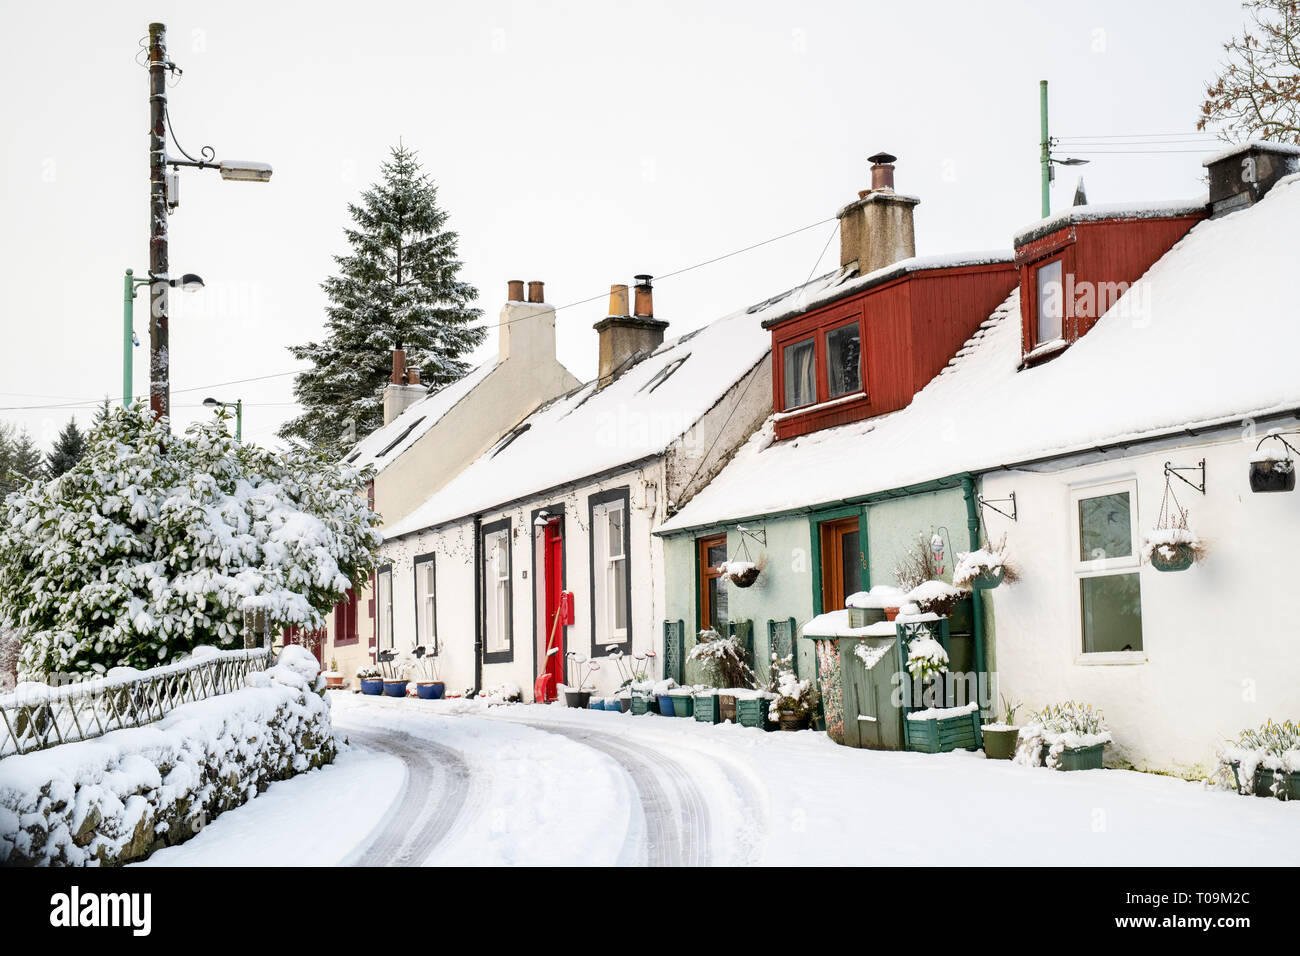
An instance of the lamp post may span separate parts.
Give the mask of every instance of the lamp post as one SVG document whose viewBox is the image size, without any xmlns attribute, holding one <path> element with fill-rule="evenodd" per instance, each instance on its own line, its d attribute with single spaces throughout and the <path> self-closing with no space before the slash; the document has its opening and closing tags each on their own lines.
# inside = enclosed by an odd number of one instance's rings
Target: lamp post
<svg viewBox="0 0 1300 956">
<path fill-rule="evenodd" d="M 208 397 L 203 402 L 204 407 L 217 408 L 225 408 L 233 406 L 236 411 L 236 433 L 235 437 L 237 442 L 242 442 L 242 398 L 233 403 L 220 401 L 214 398 Z"/>
<path fill-rule="evenodd" d="M 178 195 L 169 196 L 167 166 L 177 169 L 182 166 L 217 169 L 224 180 L 268 182 L 272 172 L 270 165 L 263 163 L 232 161 L 215 162 L 215 151 L 207 145 L 200 150 L 200 159 L 196 159 L 181 147 L 172 130 L 167 105 L 166 78 L 170 71 L 180 76 L 182 71 L 166 54 L 166 26 L 161 23 L 150 23 L 149 28 L 148 62 L 150 117 L 149 150 L 150 178 L 150 405 L 155 417 L 170 416 L 168 289 L 176 284 L 169 280 L 167 220 L 170 208 L 177 204 Z M 170 131 L 173 142 L 185 160 L 167 156 L 167 135 Z"/>
<path fill-rule="evenodd" d="M 1041 213 L 1043 218 L 1050 217 L 1050 185 L 1054 178 L 1054 165 L 1077 166 L 1087 164 L 1090 160 L 1074 158 L 1058 158 L 1051 155 L 1052 147 L 1058 145 L 1057 140 L 1049 135 L 1048 110 L 1048 81 L 1042 80 L 1040 84 L 1040 156 L 1041 178 Z"/>
<path fill-rule="evenodd" d="M 147 277 L 135 277 L 132 268 L 125 269 L 123 288 L 124 299 L 123 316 L 123 407 L 129 407 L 132 399 L 133 385 L 133 361 L 132 348 L 136 341 L 133 326 L 133 305 L 137 290 L 140 286 L 148 284 L 153 280 Z M 178 279 L 168 280 L 167 284 L 168 288 L 179 288 L 190 293 L 204 287 L 203 280 L 197 275 L 188 273 Z"/>
</svg>

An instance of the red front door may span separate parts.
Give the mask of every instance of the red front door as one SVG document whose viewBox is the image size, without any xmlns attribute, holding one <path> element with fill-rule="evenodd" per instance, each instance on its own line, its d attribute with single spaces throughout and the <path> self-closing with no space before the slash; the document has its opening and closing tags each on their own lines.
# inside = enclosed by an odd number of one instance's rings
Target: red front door
<svg viewBox="0 0 1300 956">
<path fill-rule="evenodd" d="M 552 518 L 546 524 L 544 542 L 545 639 L 542 645 L 544 655 L 550 647 L 556 649 L 544 662 L 540 672 L 551 674 L 553 679 L 550 685 L 550 693 L 555 696 L 559 684 L 564 681 L 565 629 L 560 619 L 564 581 L 563 537 L 560 518 Z"/>
</svg>

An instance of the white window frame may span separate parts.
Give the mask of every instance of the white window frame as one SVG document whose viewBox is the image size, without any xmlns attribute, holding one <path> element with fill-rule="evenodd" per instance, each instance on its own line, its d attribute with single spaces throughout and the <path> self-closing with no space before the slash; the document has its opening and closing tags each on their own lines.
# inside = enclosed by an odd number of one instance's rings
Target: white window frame
<svg viewBox="0 0 1300 956">
<path fill-rule="evenodd" d="M 1065 291 L 1064 255 L 1058 255 L 1037 265 L 1034 270 L 1035 296 L 1035 325 L 1034 329 L 1035 339 L 1034 344 L 1035 348 L 1064 340 L 1066 310 Z M 1043 276 L 1044 272 L 1054 267 L 1059 271 L 1055 301 L 1059 314 L 1054 317 L 1059 328 L 1056 335 L 1044 339 L 1042 331 L 1044 313 Z"/>
<path fill-rule="evenodd" d="M 632 634 L 631 568 L 629 551 L 631 539 L 630 489 L 620 487 L 593 497 L 590 503 L 590 535 L 592 603 L 591 613 L 593 654 L 601 652 L 610 645 L 620 645 L 629 650 Z M 611 520 L 614 514 L 622 515 L 622 530 L 616 542 L 611 540 Z M 624 575 L 622 588 L 616 585 L 620 563 Z M 624 622 L 622 627 L 615 626 L 620 608 Z"/>
<path fill-rule="evenodd" d="M 1073 639 L 1077 648 L 1075 662 L 1079 665 L 1121 665 L 1146 663 L 1148 659 L 1144 630 L 1143 649 L 1135 651 L 1084 651 L 1083 646 L 1084 637 L 1081 581 L 1085 579 L 1126 574 L 1140 574 L 1141 562 L 1139 527 L 1139 503 L 1136 477 L 1131 477 L 1073 487 L 1070 494 L 1071 602 L 1074 609 Z M 1130 504 L 1130 554 L 1122 557 L 1087 559 L 1081 558 L 1082 523 L 1080 519 L 1080 504 L 1083 500 L 1127 492 Z"/>
<path fill-rule="evenodd" d="M 415 646 L 424 645 L 429 653 L 436 654 L 438 650 L 438 641 L 436 587 L 436 558 L 432 552 L 416 558 L 414 562 L 414 586 L 416 607 L 415 638 Z"/>
<path fill-rule="evenodd" d="M 376 651 L 394 650 L 393 615 L 393 574 L 391 565 L 387 565 L 376 571 Z"/>
<path fill-rule="evenodd" d="M 485 528 L 483 533 L 484 643 L 483 647 L 485 658 L 496 658 L 485 662 L 503 662 L 512 658 L 513 646 L 511 617 L 513 604 L 512 583 L 511 529 L 508 524 L 498 528 Z M 500 563 L 492 559 L 498 539 L 504 560 Z"/>
</svg>

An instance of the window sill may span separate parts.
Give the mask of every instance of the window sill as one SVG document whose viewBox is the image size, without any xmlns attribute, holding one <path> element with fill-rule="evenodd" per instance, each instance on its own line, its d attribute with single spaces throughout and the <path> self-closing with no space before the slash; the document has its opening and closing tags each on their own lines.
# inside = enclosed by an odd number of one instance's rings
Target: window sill
<svg viewBox="0 0 1300 956">
<path fill-rule="evenodd" d="M 1074 662 L 1076 666 L 1117 666 L 1146 664 L 1149 659 L 1144 651 L 1121 651 L 1117 652 L 1097 652 L 1080 654 L 1076 657 Z"/>
<path fill-rule="evenodd" d="M 773 418 L 778 421 L 835 407 L 844 404 L 861 400 L 867 397 L 865 390 L 860 390 L 822 402 L 804 405 L 776 413 Z"/>
<path fill-rule="evenodd" d="M 1036 346 L 1023 356 L 1021 368 L 1031 367 L 1046 361 L 1064 351 L 1070 344 L 1063 338 L 1058 338 Z"/>
</svg>

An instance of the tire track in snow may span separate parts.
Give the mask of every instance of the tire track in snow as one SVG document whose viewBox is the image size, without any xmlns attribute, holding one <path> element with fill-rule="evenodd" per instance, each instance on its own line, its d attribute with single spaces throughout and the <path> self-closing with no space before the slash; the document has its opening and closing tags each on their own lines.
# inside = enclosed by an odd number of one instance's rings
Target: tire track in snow
<svg viewBox="0 0 1300 956">
<path fill-rule="evenodd" d="M 345 731 L 349 739 L 364 747 L 389 753 L 402 760 L 408 771 L 406 784 L 384 824 L 350 864 L 361 866 L 419 866 L 426 862 L 434 849 L 450 832 L 462 814 L 470 786 L 470 770 L 459 753 L 438 743 L 397 731 L 368 731 L 350 727 Z"/>
<path fill-rule="evenodd" d="M 677 761 L 638 740 L 635 745 L 618 736 L 584 728 L 518 718 L 503 718 L 543 731 L 565 737 L 609 756 L 628 773 L 638 794 L 645 821 L 646 862 L 651 866 L 707 866 L 711 858 L 710 825 L 707 803 L 691 775 Z"/>
</svg>

